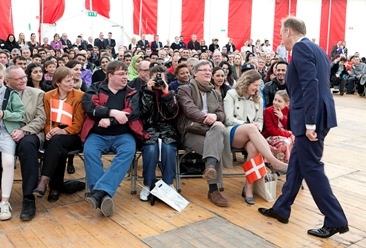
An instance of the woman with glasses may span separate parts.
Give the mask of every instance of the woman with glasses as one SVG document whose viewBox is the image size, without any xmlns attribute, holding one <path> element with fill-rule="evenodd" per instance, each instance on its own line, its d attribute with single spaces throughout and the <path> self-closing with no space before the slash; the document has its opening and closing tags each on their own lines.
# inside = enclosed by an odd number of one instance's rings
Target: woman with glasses
<svg viewBox="0 0 366 248">
<path fill-rule="evenodd" d="M 46 116 L 46 124 L 44 129 L 45 133 L 45 144 L 44 161 L 41 173 L 41 177 L 37 187 L 33 192 L 33 195 L 40 197 L 44 196 L 47 190 L 49 184 L 50 190 L 48 198 L 48 202 L 53 202 L 58 200 L 63 187 L 65 166 L 68 152 L 74 150 L 81 149 L 81 140 L 80 136 L 82 127 L 84 120 L 84 109 L 82 103 L 83 92 L 79 90 L 74 89 L 74 74 L 72 70 L 66 67 L 59 67 L 54 73 L 52 82 L 55 89 L 46 93 L 44 97 L 44 105 Z M 63 109 L 61 112 L 53 109 Z M 67 111 L 67 114 L 61 114 Z"/>
</svg>

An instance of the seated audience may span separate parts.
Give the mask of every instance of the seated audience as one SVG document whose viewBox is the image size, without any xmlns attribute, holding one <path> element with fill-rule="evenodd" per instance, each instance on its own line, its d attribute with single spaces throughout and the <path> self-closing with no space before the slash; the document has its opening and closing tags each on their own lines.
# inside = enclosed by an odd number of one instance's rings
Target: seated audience
<svg viewBox="0 0 366 248">
<path fill-rule="evenodd" d="M 265 128 L 262 134 L 267 140 L 270 145 L 271 150 L 273 155 L 278 159 L 283 162 L 288 163 L 294 139 L 292 132 L 288 130 L 287 124 L 288 120 L 289 104 L 289 97 L 286 90 L 280 90 L 276 92 L 273 102 L 273 105 L 269 107 L 264 110 L 264 124 Z"/>
<path fill-rule="evenodd" d="M 25 70 L 28 79 L 27 82 L 27 86 L 43 90 L 45 92 L 49 91 L 53 89 L 52 85 L 49 84 L 45 82 L 45 81 L 43 78 L 43 70 L 41 64 L 31 63 L 27 66 L 26 72 Z"/>
<path fill-rule="evenodd" d="M 223 122 L 226 118 L 223 110 L 221 97 L 217 94 L 210 82 L 212 77 L 211 62 L 202 59 L 193 66 L 194 79 L 188 84 L 180 86 L 178 93 L 178 101 L 180 109 L 178 124 L 178 130 L 181 136 L 183 146 L 193 150 L 202 156 L 205 162 L 206 166 L 203 177 L 207 179 L 209 188 L 208 195 L 208 199 L 216 205 L 222 207 L 226 207 L 230 204 L 219 192 L 217 184 L 222 182 L 222 172 L 223 168 L 222 159 L 222 155 L 224 148 L 224 137 L 226 131 Z M 204 127 L 202 130 L 200 127 Z"/>
<path fill-rule="evenodd" d="M 140 63 L 143 59 L 144 58 L 140 55 L 134 55 L 132 58 L 131 62 L 128 67 L 128 81 L 131 81 L 139 76 L 137 68 L 138 63 Z M 125 57 L 126 59 L 126 56 Z"/>
<path fill-rule="evenodd" d="M 333 93 L 337 93 L 339 90 L 340 94 L 340 95 L 344 95 L 345 87 L 345 81 L 346 83 L 348 77 L 348 73 L 346 68 L 345 63 L 348 60 L 344 57 L 342 57 L 338 56 L 331 64 L 330 79 L 331 87 L 333 87 L 334 88 Z"/>
<path fill-rule="evenodd" d="M 140 109 L 144 132 L 149 134 L 150 138 L 144 141 L 142 148 L 144 185 L 140 193 L 140 200 L 147 201 L 151 188 L 155 182 L 156 177 L 155 172 L 160 156 L 162 175 L 162 180 L 167 184 L 173 187 L 173 182 L 175 175 L 178 135 L 175 126 L 174 119 L 177 115 L 179 110 L 175 95 L 173 91 L 169 91 L 167 82 L 165 80 L 165 68 L 161 66 L 156 66 L 151 68 L 150 75 L 150 79 L 145 86 L 143 86 L 140 93 L 141 97 L 140 102 Z M 162 142 L 159 144 L 159 139 Z"/>
<path fill-rule="evenodd" d="M 243 74 L 239 79 L 234 89 L 229 90 L 224 100 L 224 107 L 226 118 L 225 122 L 230 139 L 225 139 L 231 143 L 229 147 L 241 149 L 244 148 L 248 153 L 247 158 L 248 160 L 260 154 L 271 163 L 274 169 L 283 172 L 287 172 L 287 165 L 274 157 L 271 152 L 268 144 L 260 132 L 262 131 L 263 123 L 263 106 L 262 99 L 260 94 L 261 76 L 256 70 L 250 70 L 243 73 Z M 253 189 L 253 185 L 246 182 L 242 192 L 242 195 L 247 203 L 251 205 L 254 205 Z"/>
<path fill-rule="evenodd" d="M 110 58 L 109 56 L 102 56 L 100 60 L 100 69 L 99 69 L 95 71 L 94 72 L 92 76 L 92 83 L 93 83 L 105 80 L 106 78 L 106 68 L 111 59 Z"/>
<path fill-rule="evenodd" d="M 0 109 L 0 131 L 1 137 L 0 141 L 1 163 L 2 170 L 1 177 L 1 190 L 0 215 L 0 221 L 8 220 L 12 217 L 11 208 L 9 201 L 13 184 L 14 176 L 16 142 L 13 140 L 11 135 L 13 131 L 20 128 L 24 120 L 25 113 L 24 106 L 17 92 L 5 86 L 3 82 L 5 77 L 5 82 L 15 75 L 11 70 L 19 70 L 19 67 L 11 67 L 5 70 L 4 66 L 0 64 L 0 101 L 2 105 Z"/>
<path fill-rule="evenodd" d="M 227 92 L 230 88 L 231 87 L 226 84 L 225 83 L 225 74 L 224 69 L 223 69 L 220 67 L 215 67 L 212 72 L 211 84 L 212 84 L 219 95 L 221 96 L 222 100 L 225 98 Z"/>
<path fill-rule="evenodd" d="M 176 80 L 171 82 L 169 85 L 169 89 L 174 91 L 177 95 L 178 90 L 178 86 L 179 87 L 182 85 L 189 84 L 190 80 L 190 75 L 189 70 L 187 64 L 183 63 L 179 63 L 175 69 L 174 73 L 176 77 Z"/>
<path fill-rule="evenodd" d="M 67 156 L 68 151 L 81 149 L 82 146 L 80 136 L 84 118 L 84 110 L 81 102 L 84 93 L 73 88 L 74 82 L 72 70 L 66 67 L 61 67 L 56 69 L 52 82 L 55 89 L 46 93 L 44 97 L 44 106 L 46 115 L 45 136 L 46 139 L 43 166 L 41 170 L 41 176 L 37 187 L 33 192 L 34 196 L 43 197 L 49 184 L 50 190 L 48 197 L 49 202 L 57 201 L 62 190 L 64 179 L 64 174 Z M 61 113 L 56 109 L 62 109 Z M 62 113 L 67 111 L 67 114 Z"/>
<path fill-rule="evenodd" d="M 127 65 L 120 61 L 112 61 L 107 66 L 106 74 L 107 76 L 106 80 L 92 85 L 83 97 L 83 105 L 87 115 L 83 126 L 82 135 L 82 140 L 84 142 L 84 163 L 86 174 L 87 184 L 91 193 L 86 197 L 92 209 L 100 209 L 104 216 L 108 217 L 114 213 L 114 204 L 112 198 L 124 177 L 129 169 L 136 150 L 136 143 L 133 134 L 138 133 L 142 137 L 142 124 L 139 120 L 140 109 L 139 108 L 139 95 L 137 91 L 127 86 Z M 112 152 L 116 154 L 108 169 L 104 170 L 101 158 L 102 154 Z"/>
</svg>

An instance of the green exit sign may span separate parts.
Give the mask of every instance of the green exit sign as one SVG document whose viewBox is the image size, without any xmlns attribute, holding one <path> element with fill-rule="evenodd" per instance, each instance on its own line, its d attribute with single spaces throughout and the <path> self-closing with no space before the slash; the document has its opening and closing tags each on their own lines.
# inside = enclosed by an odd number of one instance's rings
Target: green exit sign
<svg viewBox="0 0 366 248">
<path fill-rule="evenodd" d="M 88 14 L 89 17 L 96 17 L 97 15 L 98 14 L 94 11 L 89 11 Z"/>
</svg>

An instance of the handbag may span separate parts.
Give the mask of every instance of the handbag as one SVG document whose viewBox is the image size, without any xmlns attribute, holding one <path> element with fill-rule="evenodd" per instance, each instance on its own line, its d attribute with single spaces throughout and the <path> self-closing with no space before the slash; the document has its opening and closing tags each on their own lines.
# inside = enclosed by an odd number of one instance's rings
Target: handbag
<svg viewBox="0 0 366 248">
<path fill-rule="evenodd" d="M 262 178 L 254 182 L 253 187 L 253 192 L 260 197 L 268 202 L 272 202 L 276 200 L 276 190 L 277 182 L 278 178 L 276 173 L 271 173 L 267 171 L 266 175 Z"/>
<path fill-rule="evenodd" d="M 186 128 L 186 131 L 192 133 L 205 136 L 207 131 L 210 129 L 210 125 L 209 127 L 207 124 L 191 121 L 192 122 L 188 122 L 188 124 Z"/>
</svg>

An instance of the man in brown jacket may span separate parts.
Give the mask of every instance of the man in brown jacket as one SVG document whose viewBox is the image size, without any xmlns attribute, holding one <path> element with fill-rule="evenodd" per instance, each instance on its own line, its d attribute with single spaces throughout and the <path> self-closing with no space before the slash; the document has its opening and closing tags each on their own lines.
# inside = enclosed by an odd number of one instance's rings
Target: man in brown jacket
<svg viewBox="0 0 366 248">
<path fill-rule="evenodd" d="M 178 130 L 181 136 L 183 145 L 188 148 L 193 150 L 202 156 L 205 162 L 205 169 L 203 177 L 207 179 L 209 186 L 208 198 L 216 205 L 222 207 L 228 206 L 228 202 L 219 192 L 217 184 L 222 182 L 222 155 L 224 147 L 224 138 L 226 130 L 223 124 L 225 116 L 222 106 L 221 98 L 210 83 L 212 72 L 211 66 L 209 61 L 203 60 L 196 63 L 193 67 L 194 80 L 193 78 L 189 85 L 181 86 L 178 91 L 178 101 L 181 112 L 178 121 Z"/>
</svg>

